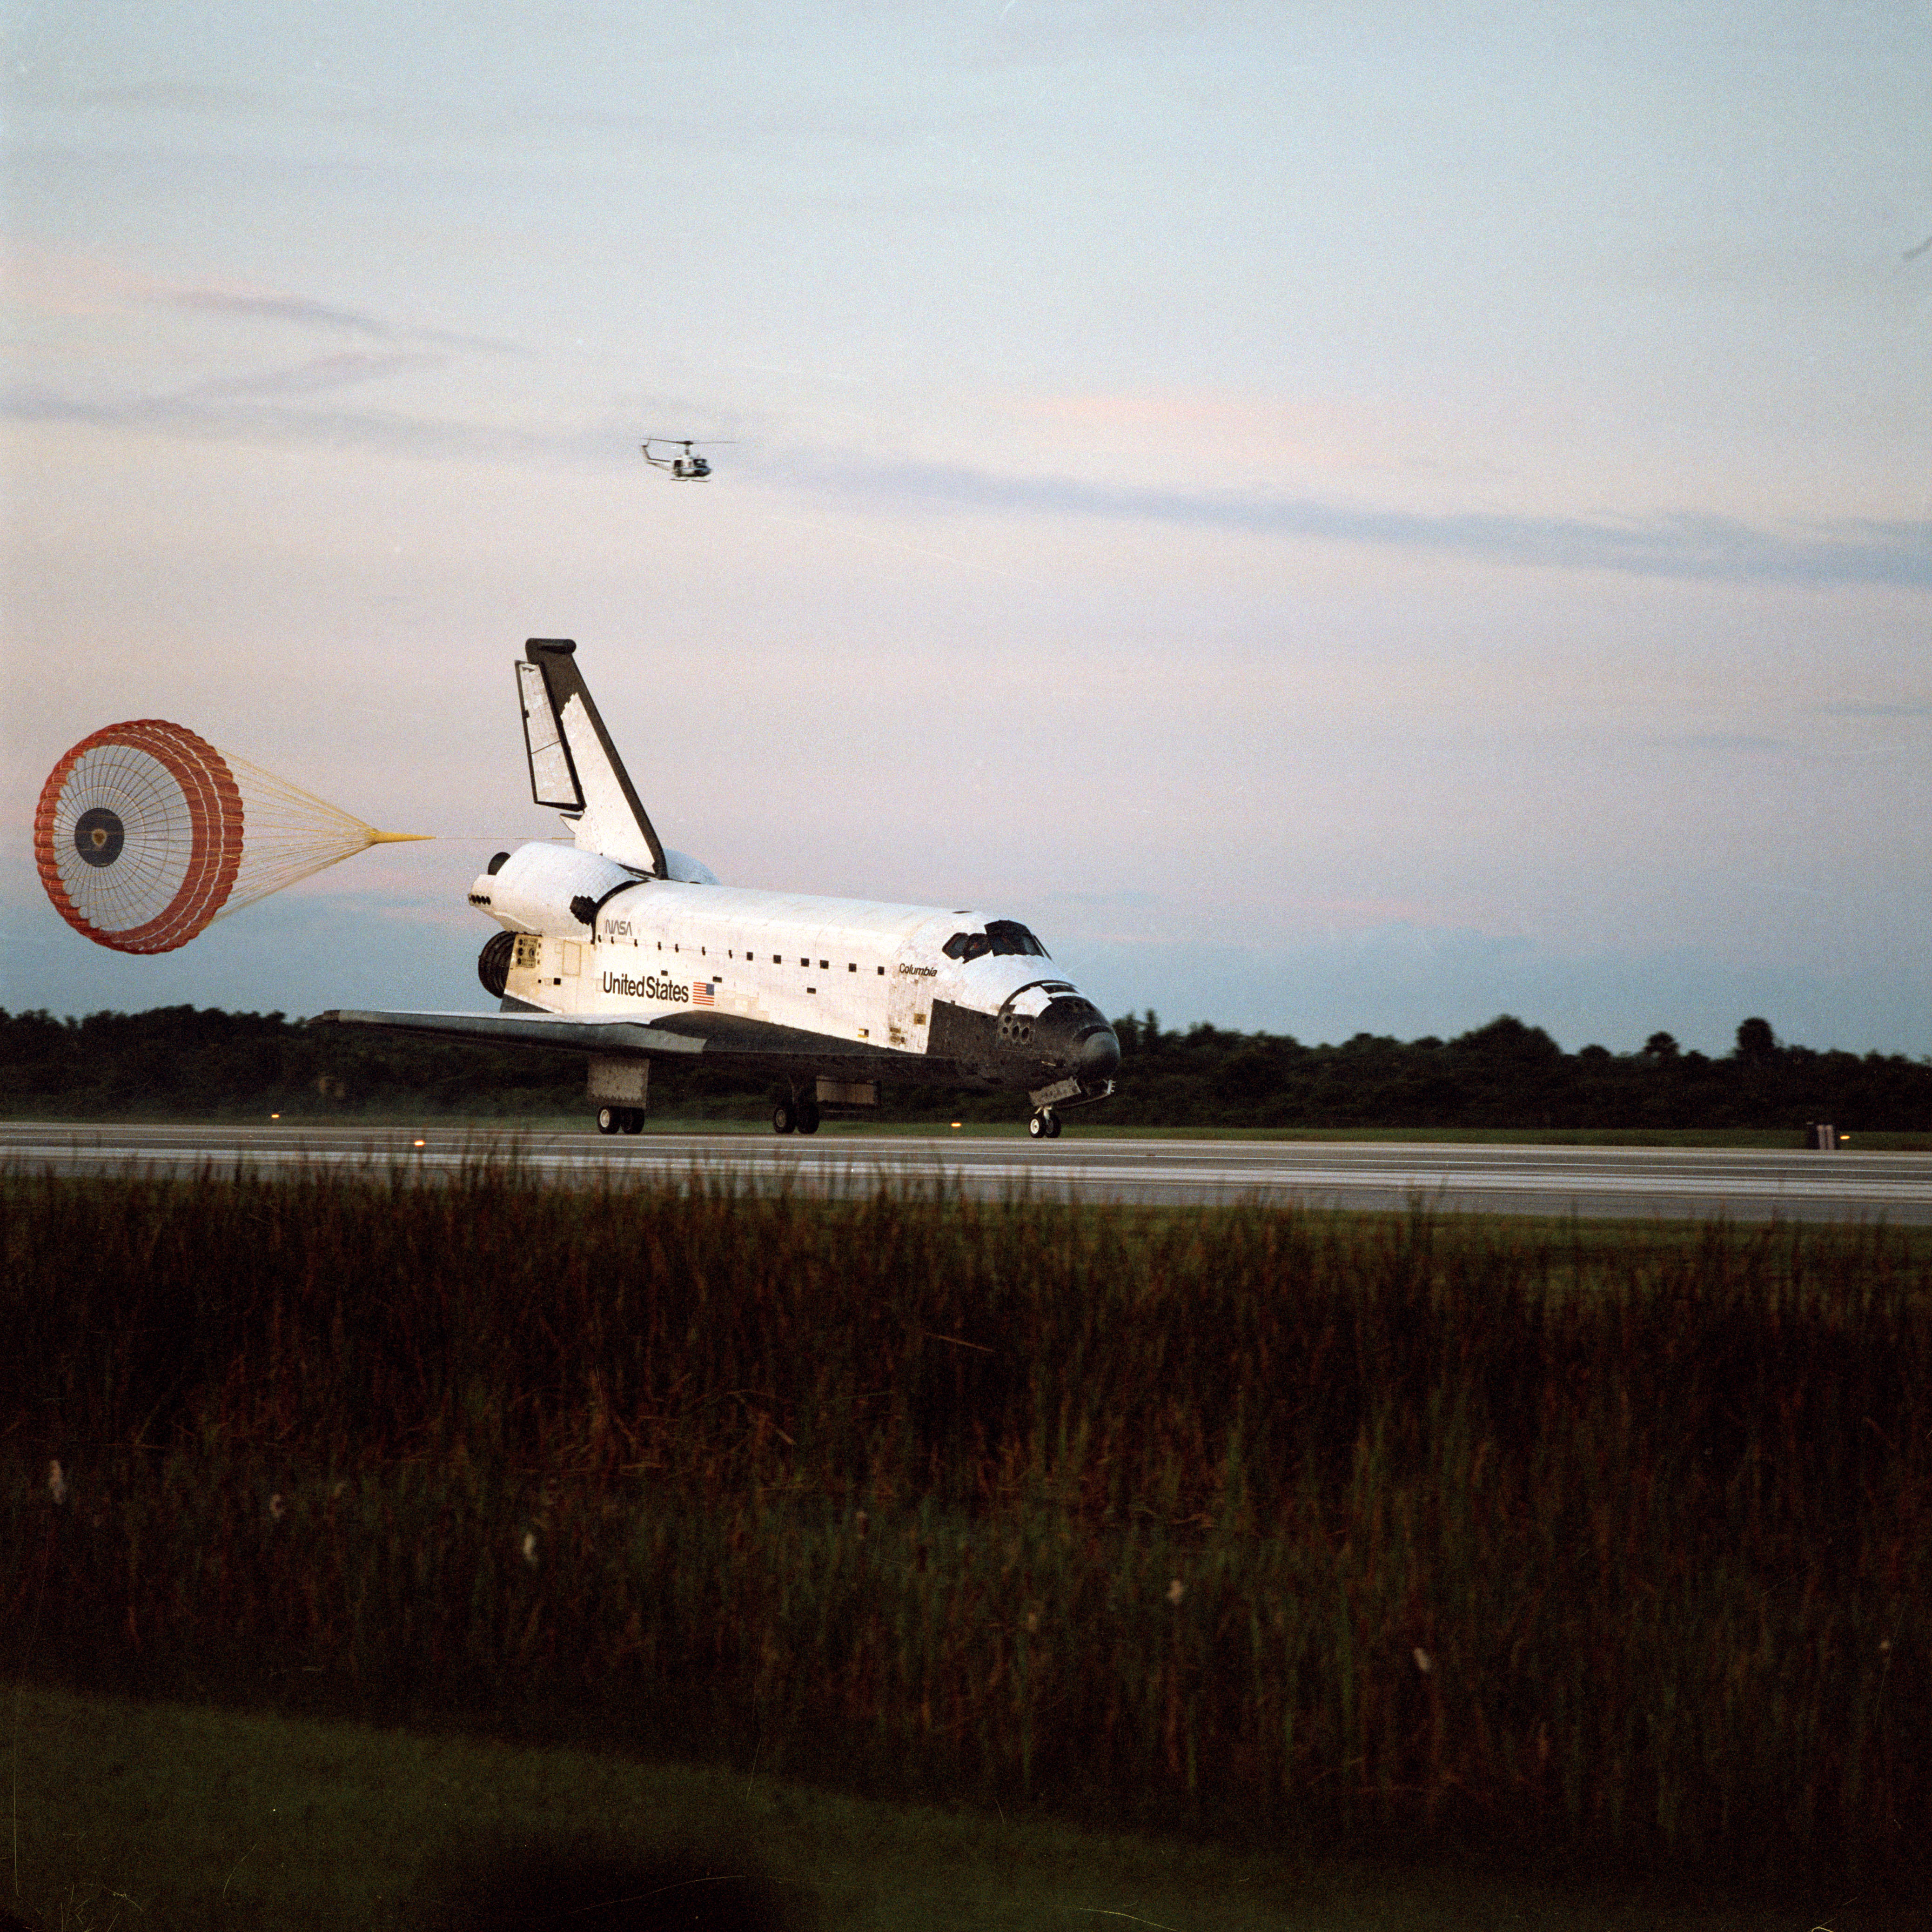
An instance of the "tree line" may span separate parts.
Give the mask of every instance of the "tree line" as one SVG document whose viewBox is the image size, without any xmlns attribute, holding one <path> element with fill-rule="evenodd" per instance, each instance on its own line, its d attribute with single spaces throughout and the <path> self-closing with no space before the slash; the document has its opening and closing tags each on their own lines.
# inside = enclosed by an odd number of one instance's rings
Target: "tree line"
<svg viewBox="0 0 1932 1932">
<path fill-rule="evenodd" d="M 1305 1046 L 1288 1036 L 1228 1032 L 1208 1025 L 1164 1032 L 1153 1013 L 1114 1022 L 1122 1043 L 1124 1095 L 1116 1117 L 1126 1123 L 1175 1121 L 1258 1126 L 1789 1129 L 1799 1132 L 1814 1120 L 1865 1131 L 1911 1132 L 1932 1128 L 1932 1060 L 1816 1049 L 1779 1042 L 1768 1022 L 1754 1016 L 1739 1024 L 1733 1051 L 1720 1057 L 1682 1048 L 1668 1032 L 1654 1032 L 1637 1052 L 1616 1054 L 1598 1044 L 1567 1053 L 1548 1033 L 1506 1014 L 1449 1041 L 1429 1036 L 1409 1042 L 1363 1033 L 1337 1045 Z"/>
<path fill-rule="evenodd" d="M 1762 1017 L 1744 1020 L 1730 1054 L 1708 1057 L 1658 1031 L 1635 1053 L 1616 1054 L 1594 1044 L 1567 1053 L 1546 1031 L 1506 1014 L 1454 1039 L 1400 1040 L 1362 1033 L 1340 1044 L 1304 1045 L 1288 1035 L 1231 1031 L 1206 1024 L 1168 1030 L 1152 1010 L 1114 1020 L 1124 1055 L 1116 1096 L 1084 1118 L 1096 1125 L 1293 1128 L 1774 1129 L 1800 1132 L 1812 1120 L 1870 1132 L 1932 1130 L 1932 1060 L 1814 1049 L 1780 1041 Z M 513 1119 L 587 1114 L 582 1058 L 566 1053 L 453 1045 L 293 1022 L 284 1016 L 179 1006 L 76 1018 L 0 1010 L 0 1112 L 20 1118 L 351 1118 L 420 1114 Z M 728 1070 L 659 1060 L 652 1069 L 652 1111 L 699 1118 L 757 1119 L 771 1104 L 772 1090 Z M 886 1090 L 887 1119 L 1004 1119 L 1013 1116 L 1016 1097 Z"/>
</svg>

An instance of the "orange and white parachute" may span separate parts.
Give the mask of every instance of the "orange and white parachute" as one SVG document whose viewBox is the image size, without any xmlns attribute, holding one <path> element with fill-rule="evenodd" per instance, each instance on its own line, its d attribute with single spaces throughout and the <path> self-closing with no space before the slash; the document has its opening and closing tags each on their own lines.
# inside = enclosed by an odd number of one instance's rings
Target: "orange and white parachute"
<svg viewBox="0 0 1932 1932">
<path fill-rule="evenodd" d="M 421 836 L 386 833 L 236 755 L 220 752 L 191 730 L 164 720 L 143 719 L 109 726 L 77 743 L 56 764 L 43 788 L 34 819 L 34 850 L 40 878 L 54 906 L 76 929 L 100 945 L 131 953 L 158 953 L 181 947 L 216 919 L 374 844 Z"/>
</svg>

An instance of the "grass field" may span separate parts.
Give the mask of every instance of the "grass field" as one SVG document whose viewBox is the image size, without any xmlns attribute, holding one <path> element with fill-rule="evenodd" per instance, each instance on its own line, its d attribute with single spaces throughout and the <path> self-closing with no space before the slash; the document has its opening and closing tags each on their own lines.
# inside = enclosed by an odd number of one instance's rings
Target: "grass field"
<svg viewBox="0 0 1932 1932">
<path fill-rule="evenodd" d="M 871 1802 L 735 1768 L 643 1765 L 608 1755 L 237 1712 L 115 1701 L 32 1688 L 7 1697 L 8 1867 L 0 1899 L 45 1932 L 140 1932 L 468 1928 L 670 1926 L 827 1932 L 1093 1931 L 1148 1925 L 1178 1932 L 1524 1932 L 1862 1931 L 1898 1924 L 1896 1905 L 1801 1882 L 1777 1899 L 1723 1903 L 1694 1886 L 1652 1886 L 1606 1876 L 1512 1880 L 1446 1865 L 1377 1866 L 1289 1850 L 1241 1852 L 1183 1840 L 1082 1832 L 1036 1813 Z"/>
<path fill-rule="evenodd" d="M 1662 1229 L 1227 1208 L 1160 1214 L 886 1190 L 848 1202 L 699 1187 L 552 1193 L 487 1162 L 434 1189 L 397 1177 L 9 1182 L 0 1190 L 0 1663 L 42 1686 L 474 1730 L 890 1795 L 1321 1856 L 1586 1858 L 1648 1871 L 1780 1873 L 1795 1896 L 1909 1883 L 1932 1838 L 1932 1240 L 1874 1227 Z"/>
</svg>

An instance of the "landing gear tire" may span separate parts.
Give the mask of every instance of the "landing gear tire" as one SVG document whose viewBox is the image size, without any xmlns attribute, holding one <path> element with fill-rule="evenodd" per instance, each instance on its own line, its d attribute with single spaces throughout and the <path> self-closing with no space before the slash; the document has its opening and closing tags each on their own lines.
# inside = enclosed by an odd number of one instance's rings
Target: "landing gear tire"
<svg viewBox="0 0 1932 1932">
<path fill-rule="evenodd" d="M 603 1135 L 612 1135 L 620 1131 L 622 1124 L 622 1110 L 605 1106 L 598 1110 L 596 1118 L 598 1131 Z"/>
<path fill-rule="evenodd" d="M 1058 1116 L 1048 1109 L 1040 1109 L 1030 1116 L 1028 1123 L 1028 1133 L 1034 1138 L 1058 1138 L 1062 1129 Z"/>
<path fill-rule="evenodd" d="M 634 1136 L 641 1133 L 645 1123 L 646 1115 L 643 1108 L 628 1108 L 625 1110 L 621 1129 L 625 1134 Z"/>
<path fill-rule="evenodd" d="M 815 1134 L 819 1130 L 821 1119 L 820 1109 L 816 1102 L 808 1099 L 798 1104 L 797 1132 L 808 1135 Z"/>
<path fill-rule="evenodd" d="M 1047 1138 L 1057 1140 L 1061 1136 L 1062 1124 L 1057 1113 L 1048 1114 Z"/>
<path fill-rule="evenodd" d="M 773 1131 L 778 1135 L 788 1135 L 797 1130 L 799 1125 L 798 1112 L 794 1103 L 789 1100 L 781 1100 L 774 1108 L 772 1117 Z"/>
</svg>

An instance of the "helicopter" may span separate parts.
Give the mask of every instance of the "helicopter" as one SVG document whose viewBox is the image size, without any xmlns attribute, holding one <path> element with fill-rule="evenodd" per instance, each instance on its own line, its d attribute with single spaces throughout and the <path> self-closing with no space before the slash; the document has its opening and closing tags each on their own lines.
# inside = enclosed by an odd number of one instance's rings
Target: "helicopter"
<svg viewBox="0 0 1932 1932">
<path fill-rule="evenodd" d="M 640 447 L 646 463 L 668 472 L 674 480 L 698 480 L 710 476 L 711 466 L 706 458 L 694 454 L 694 440 L 656 437 L 646 439 Z M 653 456 L 652 444 L 662 442 L 670 450 L 682 449 L 682 455 Z"/>
</svg>

